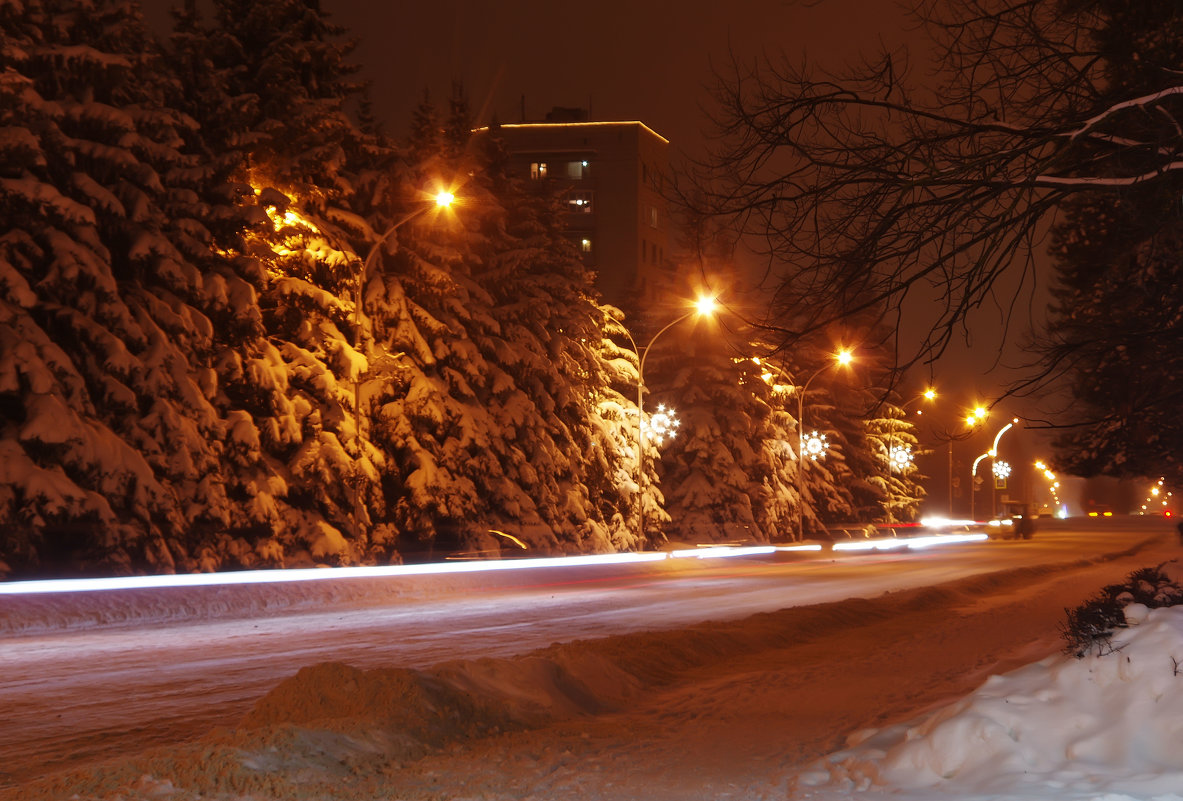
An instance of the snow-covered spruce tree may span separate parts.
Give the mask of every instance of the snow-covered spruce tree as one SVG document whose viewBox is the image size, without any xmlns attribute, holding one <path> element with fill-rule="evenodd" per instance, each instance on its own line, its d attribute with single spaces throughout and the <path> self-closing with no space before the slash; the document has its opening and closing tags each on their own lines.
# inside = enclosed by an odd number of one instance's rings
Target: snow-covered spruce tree
<svg viewBox="0 0 1183 801">
<path fill-rule="evenodd" d="M 907 447 L 916 455 L 918 444 L 913 428 L 881 383 L 887 378 L 886 371 L 875 371 L 875 349 L 857 348 L 854 364 L 847 368 L 828 365 L 828 348 L 813 347 L 803 342 L 789 362 L 784 378 L 804 377 L 795 380 L 812 380 L 803 405 L 803 425 L 806 436 L 814 432 L 824 436 L 828 446 L 822 458 L 806 461 L 804 475 L 806 535 L 821 535 L 825 526 L 833 523 L 870 522 L 886 519 L 885 504 L 890 496 L 895 520 L 911 520 L 924 493 L 919 484 L 923 478 L 914 466 L 889 474 L 887 457 L 891 446 Z M 795 391 L 786 401 L 795 416 L 797 397 Z"/>
<path fill-rule="evenodd" d="M 1106 474 L 1122 477 L 1165 475 L 1173 484 L 1183 479 L 1183 431 L 1178 410 L 1183 397 L 1183 282 L 1183 256 L 1183 219 L 1179 199 L 1183 183 L 1176 175 L 1155 173 L 1155 154 L 1178 151 L 1179 128 L 1172 118 L 1183 112 L 1178 90 L 1164 93 L 1166 87 L 1178 84 L 1183 48 L 1183 14 L 1176 5 L 1134 0 L 1127 3 L 1081 3 L 1097 9 L 1087 32 L 1104 80 L 1100 103 L 1113 104 L 1125 97 L 1163 93 L 1151 113 L 1131 115 L 1124 121 L 1122 141 L 1144 140 L 1152 144 L 1103 169 L 1103 179 L 1118 183 L 1124 170 L 1144 171 L 1158 180 L 1138 182 L 1116 193 L 1099 180 L 1095 190 L 1066 200 L 1052 236 L 1057 278 L 1047 336 L 1041 339 L 1049 371 L 1060 372 L 1073 401 L 1064 416 L 1071 426 L 1057 444 L 1057 466 L 1080 475 Z"/>
<path fill-rule="evenodd" d="M 733 349 L 710 322 L 703 321 L 698 328 L 677 334 L 677 340 L 665 342 L 645 366 L 654 368 L 656 390 L 652 402 L 662 402 L 674 409 L 681 423 L 674 438 L 662 447 L 661 481 L 671 522 L 668 533 L 675 539 L 694 541 L 783 540 L 795 535 L 797 495 L 792 483 L 795 477 L 795 435 L 785 428 L 786 416 L 769 383 L 762 378 L 763 369 L 750 359 L 737 359 Z"/>
<path fill-rule="evenodd" d="M 849 465 L 850 458 L 858 458 L 855 449 L 862 445 L 858 438 L 850 438 L 851 427 L 838 406 L 838 401 L 847 390 L 845 382 L 849 377 L 840 372 L 818 374 L 819 364 L 824 364 L 830 355 L 802 347 L 795 352 L 785 373 L 794 379 L 795 388 L 791 395 L 783 396 L 794 418 L 798 412 L 799 393 L 803 383 L 816 376 L 801 404 L 800 434 L 808 441 L 816 434 L 824 438 L 826 448 L 819 454 L 811 454 L 807 441 L 803 459 L 794 466 L 802 469 L 802 475 L 794 480 L 794 487 L 801 486 L 801 520 L 804 537 L 824 537 L 826 524 L 863 520 L 856 511 L 852 485 L 853 474 Z M 798 428 L 794 425 L 791 442 L 795 452 L 798 447 Z M 806 359 L 799 364 L 793 362 Z"/>
<path fill-rule="evenodd" d="M 913 459 L 920 454 L 920 446 L 912 423 L 908 421 L 905 410 L 890 400 L 884 400 L 885 390 L 881 387 L 871 386 L 849 394 L 843 407 L 850 411 L 845 419 L 858 423 L 848 431 L 854 456 L 847 461 L 851 471 L 850 485 L 858 519 L 909 522 L 914 520 L 924 493 L 920 483 L 923 477 L 913 461 L 892 465 L 891 460 L 892 449 L 905 450 Z"/>
<path fill-rule="evenodd" d="M 562 206 L 558 198 L 531 192 L 501 169 L 506 160 L 495 131 L 477 141 L 483 176 L 505 213 L 485 217 L 486 240 L 491 247 L 476 278 L 491 294 L 497 331 L 482 347 L 498 370 L 513 380 L 514 389 L 497 402 L 503 431 L 516 433 L 505 453 L 508 469 L 535 502 L 540 516 L 556 535 L 563 550 L 598 552 L 632 546 L 635 534 L 630 474 L 634 461 L 630 421 L 634 407 L 625 394 L 635 383 L 635 354 L 619 350 L 612 338 L 620 323 L 620 312 L 600 304 L 593 279 L 562 229 Z"/>
<path fill-rule="evenodd" d="M 849 368 L 836 371 L 808 394 L 806 430 L 815 428 L 815 412 L 823 424 L 832 449 L 826 463 L 832 472 L 830 493 L 837 493 L 830 511 L 819 512 L 824 523 L 887 521 L 887 503 L 892 505 L 892 519 L 898 522 L 912 519 L 923 495 L 920 483 L 922 477 L 914 465 L 903 471 L 890 469 L 889 456 L 892 447 L 907 447 L 916 455 L 919 444 L 903 410 L 893 402 L 894 394 L 886 387 L 891 372 L 877 365 L 886 363 L 882 351 L 867 343 L 886 340 L 881 331 L 879 336 L 862 337 L 863 344 L 857 349 L 854 363 Z"/>
<path fill-rule="evenodd" d="M 1075 204 L 1056 233 L 1059 278 L 1050 325 L 1049 354 L 1070 363 L 1065 382 L 1073 399 L 1070 429 L 1056 440 L 1056 467 L 1082 476 L 1109 475 L 1128 477 L 1161 474 L 1176 482 L 1183 478 L 1183 429 L 1178 412 L 1183 393 L 1183 225 L 1175 210 L 1174 203 L 1160 202 L 1158 212 L 1147 214 L 1144 202 L 1108 202 L 1098 197 Z M 1176 218 L 1164 224 L 1162 213 Z M 1155 231 L 1146 230 L 1150 218 Z"/>
<path fill-rule="evenodd" d="M 618 463 L 622 457 L 617 444 L 607 442 L 596 414 L 604 400 L 625 404 L 605 386 L 609 366 L 601 352 L 608 315 L 590 299 L 588 280 L 579 270 L 577 255 L 564 242 L 545 201 L 529 198 L 497 169 L 497 150 L 486 137 L 470 143 L 462 96 L 456 95 L 442 135 L 431 136 L 435 123 L 419 124 L 408 151 L 417 156 L 418 186 L 444 175 L 467 175 L 454 217 L 426 218 L 399 230 L 397 242 L 383 249 L 380 287 L 373 289 L 375 330 L 384 349 L 400 355 L 399 368 L 374 402 L 375 435 L 392 456 L 386 484 L 395 523 L 409 538 L 403 550 L 490 550 L 498 545 L 490 530 L 511 534 L 537 550 L 606 550 L 620 544 Z M 416 115 L 422 121 L 439 119 L 427 100 Z"/>
<path fill-rule="evenodd" d="M 351 243 L 377 239 L 362 217 L 352 211 L 361 168 L 349 158 L 375 157 L 379 146 L 353 124 L 345 107 L 361 90 L 349 77 L 355 70 L 344 61 L 351 46 L 316 4 L 297 0 L 217 0 L 209 29 L 183 17 L 173 42 L 178 60 L 208 60 L 210 75 L 188 74 L 198 82 L 189 111 L 200 120 L 210 149 L 236 156 L 235 179 L 250 186 L 258 213 L 241 250 L 225 254 L 233 270 L 248 285 L 237 297 L 257 307 L 263 336 L 254 329 L 242 343 L 228 342 L 218 366 L 236 454 L 233 489 L 245 513 L 234 532 L 245 538 L 256 557 L 284 566 L 319 561 L 347 563 L 370 557 L 371 518 L 382 509 L 379 476 L 384 456 L 359 435 L 355 394 L 367 372 L 368 322 L 357 303 L 362 261 Z"/>
<path fill-rule="evenodd" d="M 79 565 L 82 569 L 165 570 L 188 566 L 202 531 L 226 525 L 230 512 L 219 470 L 222 424 L 210 402 L 216 383 L 203 364 L 213 338 L 206 283 L 192 259 L 205 230 L 187 211 L 191 197 L 184 175 L 195 167 L 192 122 L 165 105 L 164 69 L 137 13 L 124 2 L 35 0 L 24 4 L 0 3 L 0 93 L 0 202 L 6 225 L 0 240 L 0 426 L 0 527 L 6 560 L 20 571 Z"/>
</svg>

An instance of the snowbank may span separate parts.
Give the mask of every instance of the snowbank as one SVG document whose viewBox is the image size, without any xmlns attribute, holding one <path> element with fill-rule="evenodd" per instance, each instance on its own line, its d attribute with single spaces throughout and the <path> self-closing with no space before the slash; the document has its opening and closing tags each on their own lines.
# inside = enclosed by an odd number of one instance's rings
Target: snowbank
<svg viewBox="0 0 1183 801">
<path fill-rule="evenodd" d="M 856 735 L 850 748 L 834 755 L 800 777 L 801 798 L 876 797 L 882 793 L 896 799 L 1149 799 L 1167 801 L 1183 798 L 1183 606 L 1150 610 L 1136 604 L 1126 611 L 1132 625 L 1114 635 L 1112 652 L 1082 658 L 1052 657 L 1001 676 L 994 676 L 973 694 L 916 723 Z"/>
</svg>

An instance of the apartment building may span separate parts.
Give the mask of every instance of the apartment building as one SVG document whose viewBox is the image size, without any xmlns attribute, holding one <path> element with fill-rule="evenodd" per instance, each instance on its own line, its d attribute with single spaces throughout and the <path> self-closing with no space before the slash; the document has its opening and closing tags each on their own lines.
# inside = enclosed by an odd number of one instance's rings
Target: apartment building
<svg viewBox="0 0 1183 801">
<path fill-rule="evenodd" d="M 670 220 L 664 192 L 667 172 L 667 140 L 639 121 L 587 121 L 585 112 L 577 109 L 554 109 L 545 121 L 499 125 L 497 132 L 510 156 L 510 168 L 544 189 L 558 193 L 566 205 L 566 230 L 581 252 L 586 265 L 597 273 L 597 284 L 606 302 L 636 312 L 662 288 L 668 287 L 672 268 L 669 261 Z"/>
</svg>

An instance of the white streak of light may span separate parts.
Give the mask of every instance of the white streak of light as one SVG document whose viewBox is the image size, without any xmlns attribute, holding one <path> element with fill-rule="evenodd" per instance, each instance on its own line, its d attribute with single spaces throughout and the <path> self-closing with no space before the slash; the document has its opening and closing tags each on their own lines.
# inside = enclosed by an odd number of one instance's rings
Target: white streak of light
<svg viewBox="0 0 1183 801">
<path fill-rule="evenodd" d="M 8 595 L 169 587 L 184 587 L 295 582 L 337 579 L 410 576 L 452 573 L 468 573 L 484 571 L 649 562 L 668 558 L 664 553 L 647 552 L 530 559 L 487 560 L 407 565 L 260 570 L 220 573 L 161 575 L 77 579 L 61 579 L 0 582 L 0 593 Z"/>
<path fill-rule="evenodd" d="M 988 535 L 981 533 L 945 535 L 938 535 L 908 538 L 889 538 L 859 541 L 841 542 L 832 544 L 832 550 L 841 551 L 887 550 L 907 548 L 916 549 L 942 545 L 958 544 L 981 541 L 988 539 Z"/>
<path fill-rule="evenodd" d="M 821 545 L 758 546 L 742 547 L 724 546 L 668 552 L 623 553 L 527 559 L 486 560 L 408 565 L 259 570 L 239 572 L 43 580 L 0 582 L 0 595 L 10 595 L 81 592 L 170 587 L 186 587 L 314 581 L 336 579 L 412 576 L 454 573 L 471 573 L 487 571 L 653 562 L 669 558 L 694 558 L 698 559 L 764 555 L 778 551 L 821 550 Z"/>
</svg>

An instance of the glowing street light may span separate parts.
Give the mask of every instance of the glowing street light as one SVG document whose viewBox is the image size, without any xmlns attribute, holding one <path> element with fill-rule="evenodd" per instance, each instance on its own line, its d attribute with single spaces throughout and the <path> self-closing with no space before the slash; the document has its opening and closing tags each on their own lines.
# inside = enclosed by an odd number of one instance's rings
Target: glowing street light
<svg viewBox="0 0 1183 801">
<path fill-rule="evenodd" d="M 1019 422 L 1019 418 L 1015 417 L 1000 429 L 995 436 L 991 449 L 978 457 L 973 464 L 971 475 L 971 485 L 970 489 L 971 501 L 971 518 L 973 518 L 973 512 L 975 496 L 975 488 L 972 484 L 976 481 L 978 465 L 983 459 L 989 457 L 992 461 L 997 457 L 999 442 L 1004 434 Z M 994 517 L 996 504 L 995 489 L 992 485 L 991 492 L 991 505 L 990 516 Z"/>
<path fill-rule="evenodd" d="M 935 435 L 937 439 L 947 444 L 947 500 L 948 516 L 953 519 L 954 515 L 953 495 L 954 481 L 953 442 L 967 439 L 974 434 L 977 426 L 987 418 L 989 413 L 986 407 L 979 405 L 962 419 L 965 431 L 953 432 L 946 429 L 942 433 Z M 970 490 L 971 498 L 974 491 L 971 484 Z"/>
<path fill-rule="evenodd" d="M 438 211 L 450 207 L 455 199 L 454 193 L 442 189 L 432 197 L 433 203 L 427 203 L 394 223 L 373 243 L 364 260 L 360 262 L 357 277 L 357 292 L 354 317 L 356 342 L 354 347 L 361 348 L 361 322 L 364 312 L 364 287 L 366 275 L 370 273 L 370 265 L 382 245 L 402 226 L 430 210 L 434 209 Z M 359 373 L 354 382 L 354 421 L 359 450 L 361 450 L 362 429 L 361 422 L 362 387 L 365 382 L 365 373 Z M 360 527 L 361 491 L 360 480 L 355 492 L 355 518 Z"/>
<path fill-rule="evenodd" d="M 361 320 L 364 313 L 364 289 L 365 277 L 370 271 L 370 265 L 382 245 L 402 226 L 430 210 L 434 209 L 438 211 L 450 207 L 455 200 L 455 194 L 446 190 L 441 190 L 432 197 L 433 203 L 424 205 L 405 216 L 392 225 L 373 243 L 364 260 L 360 263 L 357 278 L 357 295 L 355 303 L 355 328 L 357 332 L 358 343 L 360 347 Z M 355 382 L 354 422 L 359 440 L 361 436 L 360 416 L 362 377 L 360 374 Z"/>
<path fill-rule="evenodd" d="M 1052 503 L 1056 510 L 1056 516 L 1061 518 L 1066 516 L 1066 510 L 1062 505 L 1058 492 L 1061 485 L 1056 474 L 1043 461 L 1035 461 L 1034 466 L 1043 476 L 1049 483 L 1049 492 L 1052 498 Z"/>
<path fill-rule="evenodd" d="M 798 392 L 798 408 L 797 423 L 799 438 L 797 480 L 798 500 L 798 540 L 804 540 L 803 520 L 804 516 L 804 491 L 803 476 L 805 463 L 806 445 L 804 431 L 803 408 L 804 396 L 810 385 L 820 374 L 835 366 L 848 366 L 853 360 L 853 353 L 851 349 L 843 348 L 833 355 L 833 361 L 822 366 L 812 374 Z"/>
<path fill-rule="evenodd" d="M 1164 486 L 1165 482 L 1165 477 L 1160 477 L 1155 484 L 1152 485 L 1148 493 L 1148 496 L 1141 506 L 1141 514 L 1152 513 L 1150 507 L 1156 505 L 1160 508 L 1154 511 L 1159 511 L 1165 517 L 1173 516 L 1170 507 L 1170 503 L 1173 493 L 1165 490 Z"/>
<path fill-rule="evenodd" d="M 644 366 L 648 355 L 657 339 L 668 330 L 692 316 L 712 316 L 717 308 L 717 301 L 715 297 L 702 296 L 695 302 L 692 310 L 678 317 L 659 330 L 649 341 L 643 352 L 639 350 L 628 329 L 622 329 L 639 356 L 637 388 L 637 411 L 638 415 L 637 438 L 637 473 L 636 477 L 637 489 L 637 551 L 641 550 L 645 540 L 644 517 L 644 405 Z M 658 407 L 658 415 L 665 413 L 667 408 L 663 405 Z M 662 443 L 661 434 L 654 432 L 658 444 Z M 654 424 L 651 420 L 650 428 L 654 429 Z"/>
</svg>

